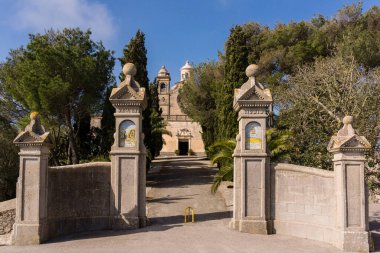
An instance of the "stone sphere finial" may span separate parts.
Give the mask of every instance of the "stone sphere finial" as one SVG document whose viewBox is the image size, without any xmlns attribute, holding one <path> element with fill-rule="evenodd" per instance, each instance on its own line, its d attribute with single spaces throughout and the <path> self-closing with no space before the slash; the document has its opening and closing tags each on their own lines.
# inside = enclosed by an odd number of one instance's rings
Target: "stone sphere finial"
<svg viewBox="0 0 380 253">
<path fill-rule="evenodd" d="M 343 123 L 346 124 L 352 124 L 353 122 L 353 116 L 345 116 L 343 119 Z"/>
<path fill-rule="evenodd" d="M 351 136 L 355 135 L 355 131 L 352 126 L 353 118 L 352 116 L 345 116 L 343 119 L 343 124 L 344 122 L 343 128 L 338 131 L 337 136 L 342 137 L 346 136 Z"/>
<path fill-rule="evenodd" d="M 259 66 L 255 64 L 251 64 L 246 68 L 245 72 L 247 76 L 247 77 L 251 78 L 249 77 L 253 77 L 257 76 L 257 75 L 259 71 Z"/>
<path fill-rule="evenodd" d="M 126 63 L 123 67 L 123 72 L 125 76 L 131 75 L 129 76 L 135 76 L 135 75 L 137 71 L 137 70 L 134 64 L 132 63 Z"/>
</svg>

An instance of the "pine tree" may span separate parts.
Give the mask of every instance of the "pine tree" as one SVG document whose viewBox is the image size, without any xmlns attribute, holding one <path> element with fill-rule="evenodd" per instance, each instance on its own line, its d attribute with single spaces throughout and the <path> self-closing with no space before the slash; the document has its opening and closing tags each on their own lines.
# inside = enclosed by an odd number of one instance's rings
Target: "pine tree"
<svg viewBox="0 0 380 253">
<path fill-rule="evenodd" d="M 240 87 L 246 80 L 245 70 L 248 65 L 248 59 L 249 51 L 247 45 L 247 38 L 241 26 L 235 26 L 231 31 L 230 35 L 226 43 L 225 48 L 226 53 L 225 58 L 225 80 L 221 92 L 222 99 L 218 107 L 218 126 L 219 124 L 218 139 L 226 139 L 235 138 L 238 129 L 237 126 L 237 114 L 233 109 L 233 105 L 232 105 L 234 89 Z"/>
<path fill-rule="evenodd" d="M 15 101 L 15 105 L 19 104 L 28 111 L 38 111 L 45 120 L 53 136 L 55 146 L 51 155 L 61 157 L 69 163 L 78 164 L 82 158 L 80 143 L 83 143 L 85 136 L 79 136 L 79 130 L 85 123 L 89 128 L 89 118 L 91 114 L 98 112 L 104 98 L 106 90 L 114 80 L 112 73 L 114 63 L 113 52 L 105 49 L 101 42 L 94 42 L 91 38 L 91 31 L 82 31 L 78 28 L 66 28 L 61 31 L 49 30 L 44 34 L 29 35 L 30 40 L 27 46 L 11 51 L 5 63 L 0 64 L 0 84 L 12 98 L 11 102 Z M 67 146 L 62 142 L 60 136 L 67 140 Z M 65 155 L 60 150 L 65 150 Z M 56 132 L 62 133 L 56 136 Z M 64 149 L 59 149 L 62 145 Z"/>
</svg>

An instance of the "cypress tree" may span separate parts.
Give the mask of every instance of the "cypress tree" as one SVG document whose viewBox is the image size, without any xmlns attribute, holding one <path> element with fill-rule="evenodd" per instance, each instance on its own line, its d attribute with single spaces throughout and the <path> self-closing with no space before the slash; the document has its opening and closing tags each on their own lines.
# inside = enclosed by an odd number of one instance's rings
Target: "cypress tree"
<svg viewBox="0 0 380 253">
<path fill-rule="evenodd" d="M 142 126 L 143 132 L 145 136 L 144 143 L 147 148 L 148 154 L 147 166 L 149 166 L 150 162 L 154 157 L 156 153 L 154 149 L 155 145 L 152 136 L 152 125 L 151 121 L 152 109 L 152 98 L 149 83 L 147 68 L 147 50 L 145 46 L 145 35 L 142 31 L 138 30 L 136 34 L 124 48 L 123 51 L 123 57 L 119 58 L 120 62 L 122 66 L 128 62 L 132 63 L 136 66 L 137 72 L 134 78 L 139 83 L 141 87 L 144 87 L 146 92 L 148 105 L 146 109 L 143 112 L 143 119 Z M 122 72 L 119 76 L 120 80 L 124 80 L 124 75 Z"/>
<path fill-rule="evenodd" d="M 147 50 L 145 46 L 145 35 L 142 31 L 138 30 L 136 34 L 124 48 L 123 51 L 123 57 L 119 58 L 122 68 L 126 63 L 131 62 L 136 66 L 137 72 L 134 78 L 142 87 L 146 88 L 147 93 L 148 91 L 149 81 L 148 77 L 147 66 Z M 122 72 L 119 76 L 120 80 L 124 80 L 124 75 Z"/>
<path fill-rule="evenodd" d="M 247 79 L 245 74 L 245 70 L 248 65 L 248 60 L 249 50 L 247 44 L 247 38 L 241 26 L 236 26 L 230 30 L 230 35 L 225 45 L 225 80 L 221 90 L 221 99 L 218 110 L 219 127 L 218 136 L 219 139 L 228 139 L 233 138 L 236 136 L 238 128 L 237 121 L 237 115 L 233 108 L 232 102 L 233 100 L 234 89 L 240 87 Z"/>
</svg>

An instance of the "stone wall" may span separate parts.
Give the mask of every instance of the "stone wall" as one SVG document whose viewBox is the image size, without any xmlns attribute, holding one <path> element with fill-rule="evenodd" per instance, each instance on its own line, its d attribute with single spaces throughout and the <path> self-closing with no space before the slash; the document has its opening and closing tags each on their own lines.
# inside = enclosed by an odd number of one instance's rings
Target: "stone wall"
<svg viewBox="0 0 380 253">
<path fill-rule="evenodd" d="M 334 244 L 336 240 L 336 197 L 334 181 L 334 172 L 313 168 L 288 164 L 273 164 L 271 168 L 271 215 L 274 222 L 274 232 L 278 234 L 282 234 L 322 241 Z"/>
<path fill-rule="evenodd" d="M 55 236 L 77 232 L 93 230 L 110 229 L 110 199 L 111 195 L 110 176 L 110 171 L 111 163 L 105 162 L 96 162 L 84 164 L 54 167 L 50 167 L 48 171 L 48 205 L 47 213 L 48 233 L 50 238 Z"/>
<path fill-rule="evenodd" d="M 11 199 L 11 200 L 0 202 L 0 235 L 9 234 L 12 230 L 13 224 L 15 223 L 15 219 L 16 199 Z"/>
</svg>

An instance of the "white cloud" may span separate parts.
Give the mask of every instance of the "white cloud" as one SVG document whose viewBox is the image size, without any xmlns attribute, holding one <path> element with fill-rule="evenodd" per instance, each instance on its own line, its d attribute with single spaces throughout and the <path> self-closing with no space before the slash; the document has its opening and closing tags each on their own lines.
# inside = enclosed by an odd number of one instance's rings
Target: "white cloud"
<svg viewBox="0 0 380 253">
<path fill-rule="evenodd" d="M 16 12 L 12 19 L 12 23 L 13 27 L 19 30 L 26 30 L 29 32 L 42 32 L 51 28 L 58 29 L 62 29 L 65 27 L 79 27 L 84 30 L 90 28 L 94 39 L 106 41 L 112 39 L 116 32 L 116 28 L 111 15 L 105 5 L 87 0 L 18 0 L 17 3 Z"/>
</svg>

